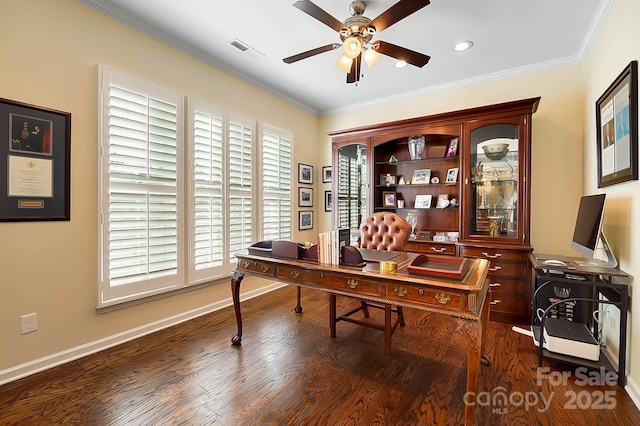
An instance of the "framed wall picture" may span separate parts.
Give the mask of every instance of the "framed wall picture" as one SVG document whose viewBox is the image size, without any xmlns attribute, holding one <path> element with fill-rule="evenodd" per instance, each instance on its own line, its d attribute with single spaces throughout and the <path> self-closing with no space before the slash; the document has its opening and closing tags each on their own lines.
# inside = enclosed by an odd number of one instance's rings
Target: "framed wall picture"
<svg viewBox="0 0 640 426">
<path fill-rule="evenodd" d="M 329 213 L 332 209 L 332 191 L 328 190 L 324 192 L 324 211 Z"/>
<path fill-rule="evenodd" d="M 431 208 L 432 195 L 428 194 L 425 195 L 417 195 L 416 194 L 414 207 L 417 208 Z"/>
<path fill-rule="evenodd" d="M 301 230 L 308 230 L 313 228 L 313 211 L 311 210 L 306 210 L 302 211 L 303 210 L 299 211 L 299 224 L 298 229 Z"/>
<path fill-rule="evenodd" d="M 384 191 L 382 192 L 383 200 L 383 207 L 396 207 L 396 192 L 390 191 Z"/>
<path fill-rule="evenodd" d="M 447 172 L 446 181 L 444 182 L 449 183 L 455 183 L 457 182 L 458 174 L 458 168 L 449 168 Z"/>
<path fill-rule="evenodd" d="M 298 183 L 307 184 L 313 184 L 313 166 L 301 163 L 298 163 Z"/>
<path fill-rule="evenodd" d="M 428 184 L 430 183 L 431 175 L 431 169 L 420 169 L 414 171 L 413 176 L 411 182 L 411 184 Z"/>
<path fill-rule="evenodd" d="M 298 206 L 301 207 L 313 207 L 313 189 L 311 188 L 299 187 L 298 202 Z"/>
<path fill-rule="evenodd" d="M 332 170 L 331 166 L 323 166 L 322 169 L 322 182 L 325 183 L 331 183 L 332 179 Z"/>
<path fill-rule="evenodd" d="M 599 188 L 631 180 L 638 180 L 638 80 L 637 61 L 632 61 L 623 71 L 596 102 L 596 125 L 598 185 Z"/>
<path fill-rule="evenodd" d="M 71 114 L 69 113 L 0 98 L 0 176 L 6 177 L 0 187 L 0 221 L 33 221 L 70 220 L 70 160 Z"/>
<path fill-rule="evenodd" d="M 449 140 L 445 153 L 445 157 L 452 157 L 456 156 L 458 151 L 459 137 L 454 137 Z"/>
</svg>

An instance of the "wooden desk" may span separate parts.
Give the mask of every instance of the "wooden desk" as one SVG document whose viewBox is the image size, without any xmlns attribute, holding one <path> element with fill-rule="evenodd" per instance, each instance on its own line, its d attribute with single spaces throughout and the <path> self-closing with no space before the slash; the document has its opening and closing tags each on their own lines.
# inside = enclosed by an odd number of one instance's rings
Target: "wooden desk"
<svg viewBox="0 0 640 426">
<path fill-rule="evenodd" d="M 379 274 L 379 263 L 369 261 L 364 268 L 354 268 L 323 265 L 303 260 L 286 259 L 244 254 L 236 255 L 238 262 L 231 280 L 231 288 L 237 323 L 237 333 L 232 339 L 232 344 L 240 345 L 242 337 L 242 322 L 239 297 L 241 282 L 246 274 L 272 279 L 301 287 L 319 290 L 334 294 L 350 296 L 372 301 L 429 311 L 446 316 L 457 325 L 457 330 L 465 334 L 467 345 L 467 391 L 469 395 L 475 395 L 481 363 L 485 365 L 490 365 L 489 358 L 485 355 L 484 346 L 489 310 L 487 299 L 489 288 L 487 278 L 489 262 L 483 259 L 469 259 L 472 264 L 466 276 L 461 281 L 410 274 L 407 271 L 407 266 L 416 255 L 411 253 L 399 253 L 392 261 L 398 263 L 398 271 L 390 274 Z M 474 424 L 473 414 L 474 404 L 467 404 L 465 410 L 465 424 Z"/>
</svg>

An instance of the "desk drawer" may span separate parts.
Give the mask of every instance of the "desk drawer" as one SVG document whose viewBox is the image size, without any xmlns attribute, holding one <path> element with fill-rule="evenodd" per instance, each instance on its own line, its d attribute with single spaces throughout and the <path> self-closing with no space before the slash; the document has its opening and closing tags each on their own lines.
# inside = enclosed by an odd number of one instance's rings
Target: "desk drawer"
<svg viewBox="0 0 640 426">
<path fill-rule="evenodd" d="M 446 244 L 429 241 L 430 242 L 419 242 L 414 240 L 407 243 L 407 251 L 423 253 L 431 254 L 446 255 L 454 256 L 456 248 L 454 244 Z"/>
<path fill-rule="evenodd" d="M 525 280 L 504 278 L 493 276 L 488 277 L 489 281 L 489 286 L 491 290 L 494 294 L 501 293 L 507 293 L 512 294 L 514 293 L 523 295 L 526 294 L 527 288 Z"/>
<path fill-rule="evenodd" d="M 484 247 L 468 247 L 462 246 L 461 249 L 460 256 L 465 257 L 472 257 L 491 260 L 489 261 L 503 261 L 520 262 L 523 264 L 527 264 L 527 253 L 525 252 L 503 249 Z"/>
<path fill-rule="evenodd" d="M 238 259 L 238 269 L 252 272 L 267 276 L 274 277 L 274 269 L 273 265 L 268 263 L 259 261 L 251 260 L 242 260 Z"/>
<path fill-rule="evenodd" d="M 388 285 L 386 292 L 386 296 L 391 297 L 419 302 L 447 309 L 462 310 L 463 306 L 463 298 L 461 294 L 453 293 L 445 291 L 437 291 L 414 286 L 404 285 Z"/>
<path fill-rule="evenodd" d="M 525 296 L 518 294 L 513 294 L 493 292 L 492 291 L 490 301 L 490 313 L 499 312 L 514 315 L 530 315 L 530 309 Z"/>
<path fill-rule="evenodd" d="M 344 275 L 325 272 L 321 272 L 291 267 L 285 267 L 283 266 L 278 268 L 276 275 L 277 278 L 287 281 L 299 281 L 318 285 L 327 288 L 332 288 L 352 291 L 355 293 L 365 293 L 377 296 L 382 294 L 380 282 L 372 280 L 364 279 L 360 277 L 354 278 L 349 278 Z"/>
<path fill-rule="evenodd" d="M 490 277 L 497 277 L 495 278 L 506 276 L 512 277 L 525 278 L 530 271 L 528 268 L 526 263 L 513 263 L 503 262 L 492 260 L 490 264 L 488 275 Z"/>
</svg>

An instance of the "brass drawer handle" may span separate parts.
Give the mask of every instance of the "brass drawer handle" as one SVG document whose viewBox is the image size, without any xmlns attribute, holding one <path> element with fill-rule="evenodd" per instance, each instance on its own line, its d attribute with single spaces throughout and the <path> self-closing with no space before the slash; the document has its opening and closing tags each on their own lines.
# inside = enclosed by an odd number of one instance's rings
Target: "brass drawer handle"
<svg viewBox="0 0 640 426">
<path fill-rule="evenodd" d="M 243 261 L 243 268 L 248 268 L 249 266 L 249 262 L 247 261 Z"/>
<path fill-rule="evenodd" d="M 296 279 L 298 278 L 300 274 L 299 271 L 295 270 L 292 270 L 291 273 L 292 278 Z"/>
<path fill-rule="evenodd" d="M 491 259 L 495 259 L 502 256 L 501 255 L 500 253 L 499 253 L 492 255 L 486 252 L 481 253 L 486 257 Z"/>
<path fill-rule="evenodd" d="M 431 250 L 438 253 L 442 253 L 443 252 L 447 250 L 444 248 L 439 248 L 431 247 Z"/>
<path fill-rule="evenodd" d="M 347 280 L 347 283 L 350 288 L 355 289 L 359 284 L 360 283 L 356 280 L 351 279 Z"/>
<path fill-rule="evenodd" d="M 262 272 L 267 272 L 269 268 L 269 265 L 261 265 L 261 268 Z"/>
<path fill-rule="evenodd" d="M 451 298 L 449 295 L 441 293 L 439 293 L 435 295 L 436 300 L 441 304 L 447 304 L 450 300 L 451 302 Z"/>
<path fill-rule="evenodd" d="M 503 284 L 499 283 L 495 282 L 497 283 L 491 283 L 490 282 L 489 287 L 501 287 L 501 285 Z"/>
<path fill-rule="evenodd" d="M 497 299 L 492 301 L 491 300 L 490 305 L 496 305 L 502 302 L 498 299 Z"/>
<path fill-rule="evenodd" d="M 406 296 L 408 292 L 406 288 L 400 287 L 395 287 L 395 289 L 394 290 L 397 295 L 401 297 Z"/>
<path fill-rule="evenodd" d="M 500 266 L 494 266 L 496 267 L 491 267 L 490 266 L 489 271 L 493 272 L 498 271 L 502 269 Z"/>
</svg>

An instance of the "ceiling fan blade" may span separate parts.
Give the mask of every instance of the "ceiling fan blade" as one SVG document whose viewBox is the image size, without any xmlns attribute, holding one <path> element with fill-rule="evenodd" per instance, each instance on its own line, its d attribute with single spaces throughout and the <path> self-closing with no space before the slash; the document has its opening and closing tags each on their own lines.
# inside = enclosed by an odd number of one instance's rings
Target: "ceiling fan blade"
<svg viewBox="0 0 640 426">
<path fill-rule="evenodd" d="M 341 45 L 337 43 L 330 44 L 320 47 L 291 56 L 283 59 L 284 62 L 290 64 L 300 60 L 305 59 L 318 54 L 333 50 L 337 48 L 341 47 Z"/>
<path fill-rule="evenodd" d="M 361 59 L 362 55 L 359 55 L 353 60 L 352 65 L 350 71 L 347 75 L 347 83 L 356 83 L 358 82 L 360 78 L 361 64 Z"/>
<path fill-rule="evenodd" d="M 293 4 L 293 6 L 306 13 L 312 17 L 318 20 L 338 32 L 345 28 L 344 24 L 310 1 L 306 0 L 300 0 Z"/>
<path fill-rule="evenodd" d="M 386 42 L 382 41 L 375 41 L 374 46 L 375 50 L 381 54 L 392 57 L 396 59 L 401 60 L 420 68 L 427 64 L 430 60 L 430 56 Z"/>
<path fill-rule="evenodd" d="M 430 0 L 400 0 L 384 12 L 370 22 L 369 27 L 374 27 L 377 32 L 382 31 L 390 26 L 430 4 Z"/>
</svg>

